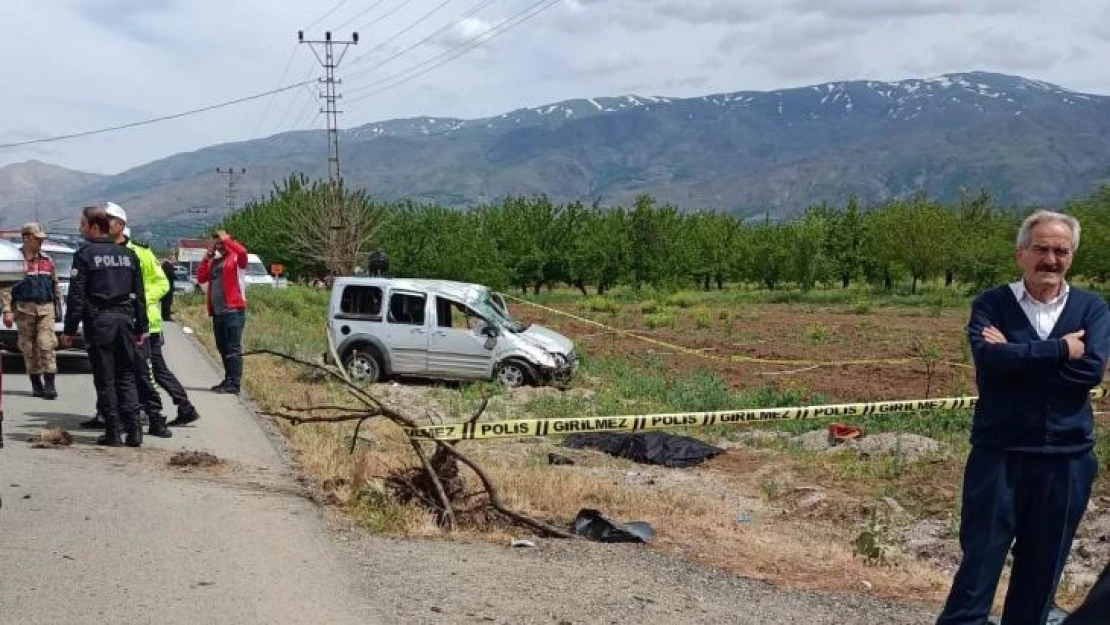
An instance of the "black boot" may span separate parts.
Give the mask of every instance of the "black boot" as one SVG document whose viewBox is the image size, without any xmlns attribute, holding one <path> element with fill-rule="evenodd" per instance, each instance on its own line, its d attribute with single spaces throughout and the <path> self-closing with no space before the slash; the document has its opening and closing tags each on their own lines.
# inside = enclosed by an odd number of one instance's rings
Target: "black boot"
<svg viewBox="0 0 1110 625">
<path fill-rule="evenodd" d="M 104 421 L 98 412 L 92 419 L 82 422 L 79 424 L 81 428 L 86 429 L 104 429 L 105 425 Z"/>
<path fill-rule="evenodd" d="M 190 404 L 184 404 L 178 408 L 178 417 L 168 424 L 169 426 L 174 427 L 183 426 L 197 421 L 200 417 L 195 408 L 195 407 Z"/>
<path fill-rule="evenodd" d="M 40 374 L 30 374 L 29 376 L 31 381 L 33 397 L 43 397 L 44 393 L 42 377 Z"/>
<path fill-rule="evenodd" d="M 45 399 L 52 400 L 56 399 L 58 395 L 55 384 L 55 373 L 44 373 L 44 381 L 43 396 Z"/>
<path fill-rule="evenodd" d="M 98 437 L 96 441 L 98 445 L 114 447 L 119 447 L 123 445 L 118 426 L 114 427 L 107 427 L 104 435 Z"/>
<path fill-rule="evenodd" d="M 140 423 L 139 414 L 135 413 L 123 419 L 123 423 L 126 433 L 126 437 L 125 441 L 127 446 L 132 447 L 139 447 L 142 445 L 143 437 L 142 427 Z"/>
<path fill-rule="evenodd" d="M 151 436 L 162 438 L 172 438 L 173 435 L 171 430 L 167 426 L 165 416 L 160 415 L 150 417 L 150 424 L 147 434 Z"/>
</svg>

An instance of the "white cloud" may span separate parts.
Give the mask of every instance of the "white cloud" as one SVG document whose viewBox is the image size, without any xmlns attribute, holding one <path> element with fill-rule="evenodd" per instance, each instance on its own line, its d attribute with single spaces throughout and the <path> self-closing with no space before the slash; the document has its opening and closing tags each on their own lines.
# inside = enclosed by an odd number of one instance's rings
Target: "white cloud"
<svg viewBox="0 0 1110 625">
<path fill-rule="evenodd" d="M 567 0 L 448 64 L 375 96 L 374 91 L 429 67 L 424 62 L 488 30 L 493 25 L 531 5 L 536 0 L 498 0 L 411 52 L 381 63 L 464 14 L 479 1 L 454 2 L 387 45 L 381 45 L 443 0 L 416 0 L 387 16 L 397 4 L 390 2 L 367 12 L 372 0 L 354 0 L 305 34 L 316 39 L 328 28 L 343 33 L 359 26 L 361 42 L 341 64 L 343 127 L 417 114 L 474 118 L 565 99 L 635 92 L 653 95 L 688 96 L 740 90 L 769 89 L 856 78 L 895 79 L 975 69 L 1023 74 L 1079 90 L 1110 93 L 1110 81 L 1100 61 L 1110 55 L 1105 0 L 876 0 Z M 68 133 L 171 113 L 274 88 L 288 61 L 284 85 L 320 75 L 320 67 L 307 46 L 296 45 L 296 35 L 334 3 L 297 0 L 52 0 L 50 2 L 0 2 L 5 37 L 0 44 L 0 66 L 7 86 L 0 107 L 0 137 Z M 317 124 L 316 104 L 300 89 L 275 97 L 171 122 L 26 150 L 0 150 L 0 165 L 34 157 L 77 169 L 110 173 L 176 153 Z"/>
</svg>

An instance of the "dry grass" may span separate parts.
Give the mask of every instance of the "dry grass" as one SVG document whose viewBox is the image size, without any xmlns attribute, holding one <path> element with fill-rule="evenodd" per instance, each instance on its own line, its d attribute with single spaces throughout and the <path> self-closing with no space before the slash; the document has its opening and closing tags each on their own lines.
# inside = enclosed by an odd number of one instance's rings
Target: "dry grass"
<svg viewBox="0 0 1110 625">
<path fill-rule="evenodd" d="M 654 548 L 757 579 L 802 588 L 858 592 L 868 588 L 876 595 L 937 605 L 948 590 L 950 576 L 908 556 L 896 559 L 892 565 L 872 566 L 853 553 L 852 541 L 864 528 L 869 511 L 882 497 L 893 497 L 915 515 L 953 515 L 962 464 L 959 448 L 946 457 L 904 465 L 882 457 L 801 453 L 784 448 L 754 449 L 736 448 L 698 468 L 682 470 L 647 467 L 595 453 L 556 448 L 554 442 L 497 440 L 461 443 L 461 449 L 484 466 L 500 490 L 506 505 L 556 525 L 567 527 L 581 508 L 595 508 L 617 521 L 648 521 L 658 532 Z M 382 484 L 384 476 L 412 467 L 411 451 L 394 426 L 381 420 L 365 424 L 355 454 L 347 454 L 354 425 L 279 425 L 290 441 L 296 463 L 330 503 L 340 506 L 374 532 L 404 536 L 440 536 L 432 515 L 420 507 L 396 504 Z M 284 404 L 301 406 L 343 403 L 348 397 L 341 387 L 275 359 L 252 357 L 246 365 L 245 390 L 262 410 L 277 410 Z M 255 315 L 247 322 L 247 348 L 298 344 L 299 356 L 312 358 L 322 352 L 322 329 L 310 321 L 280 314 Z M 523 532 L 494 517 L 470 518 L 452 538 L 463 540 L 483 540 L 504 544 Z M 179 316 L 196 330 L 196 337 L 214 354 L 210 326 L 201 308 L 183 306 Z M 462 393 L 453 392 L 445 410 L 449 418 L 458 419 L 474 408 Z M 818 485 L 827 499 L 813 508 L 799 508 L 799 498 Z M 574 458 L 575 466 L 548 466 L 547 455 L 551 450 Z M 570 400 L 539 397 L 535 401 L 553 410 Z M 401 402 L 397 407 L 424 417 L 421 406 Z M 729 321 L 756 314 L 748 309 L 729 316 Z M 496 418 L 511 418 L 510 409 Z M 568 409 L 578 410 L 577 398 Z"/>
</svg>

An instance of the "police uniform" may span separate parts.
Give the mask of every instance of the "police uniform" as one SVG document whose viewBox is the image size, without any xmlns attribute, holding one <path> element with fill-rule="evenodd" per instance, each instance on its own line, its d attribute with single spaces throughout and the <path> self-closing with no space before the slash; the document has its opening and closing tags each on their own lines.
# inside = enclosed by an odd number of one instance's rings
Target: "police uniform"
<svg viewBox="0 0 1110 625">
<path fill-rule="evenodd" d="M 34 396 L 54 400 L 57 396 L 55 383 L 57 338 L 55 332 L 55 325 L 62 299 L 60 284 L 55 274 L 55 266 L 51 258 L 40 251 L 34 258 L 24 260 L 24 276 L 22 280 L 0 294 L 0 309 L 12 312 L 18 334 L 18 346 L 24 359 L 25 368 L 30 378 Z M 28 223 L 23 228 L 23 232 L 45 240 L 45 235 L 38 223 Z"/>
<path fill-rule="evenodd" d="M 85 338 L 94 372 L 94 382 L 105 423 L 105 434 L 97 440 L 98 444 L 120 446 L 121 424 L 128 444 L 136 447 L 143 443 L 135 378 L 136 356 L 135 337 L 148 334 L 145 296 L 139 262 L 134 252 L 103 237 L 87 242 L 74 255 L 63 334 L 73 337 L 79 324 L 83 324 Z"/>
</svg>

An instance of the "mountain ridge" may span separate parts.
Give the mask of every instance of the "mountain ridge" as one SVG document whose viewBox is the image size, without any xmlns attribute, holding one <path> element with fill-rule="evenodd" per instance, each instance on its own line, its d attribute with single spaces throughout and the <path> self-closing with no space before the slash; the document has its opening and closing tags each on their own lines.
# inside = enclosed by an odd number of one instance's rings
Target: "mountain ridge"
<svg viewBox="0 0 1110 625">
<path fill-rule="evenodd" d="M 875 202 L 920 191 L 941 198 L 952 198 L 961 186 L 990 188 L 1002 201 L 1015 204 L 1057 204 L 1110 180 L 1110 97 L 1079 92 L 1048 82 L 992 72 L 975 71 L 893 81 L 862 80 L 833 82 L 767 91 L 740 91 L 683 98 L 635 95 L 572 99 L 475 119 L 421 116 L 368 123 L 341 132 L 340 147 L 345 181 L 384 199 L 406 198 L 458 206 L 494 201 L 509 194 L 546 194 L 558 201 L 576 200 L 627 203 L 643 192 L 684 207 L 790 215 L 819 200 L 841 201 L 851 194 Z M 326 177 L 326 143 L 320 131 L 291 131 L 260 139 L 217 145 L 166 157 L 112 176 L 73 177 L 50 201 L 70 205 L 104 197 L 131 204 L 153 219 L 181 218 L 190 206 L 206 206 L 218 214 L 225 194 L 215 170 L 235 161 L 249 170 L 240 183 L 240 200 L 262 195 L 292 172 Z M 9 214 L 19 212 L 7 199 L 0 181 L 0 203 Z"/>
</svg>

